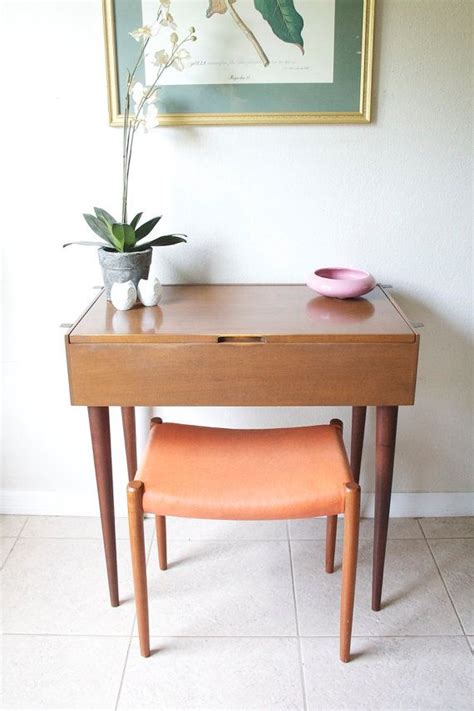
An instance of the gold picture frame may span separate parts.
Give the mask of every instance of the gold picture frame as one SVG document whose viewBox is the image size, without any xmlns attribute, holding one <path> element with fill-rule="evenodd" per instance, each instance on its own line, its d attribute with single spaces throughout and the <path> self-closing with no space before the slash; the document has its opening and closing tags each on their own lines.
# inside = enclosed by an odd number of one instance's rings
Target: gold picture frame
<svg viewBox="0 0 474 711">
<path fill-rule="evenodd" d="M 360 66 L 359 83 L 357 90 L 358 106 L 348 110 L 333 110 L 265 111 L 254 111 L 247 113 L 237 113 L 233 111 L 191 111 L 184 113 L 173 112 L 160 114 L 160 124 L 171 126 L 200 125 L 243 125 L 266 124 L 347 124 L 352 123 L 365 124 L 371 122 L 371 106 L 375 0 L 335 0 L 339 20 L 347 13 L 359 10 L 360 16 L 361 35 L 357 36 L 360 41 Z M 123 126 L 123 116 L 120 110 L 120 80 L 118 68 L 119 60 L 117 45 L 117 31 L 116 16 L 118 0 L 102 0 L 105 43 L 106 67 L 108 94 L 108 105 L 110 125 L 117 127 Z M 134 2 L 140 0 L 127 0 L 127 8 Z M 291 85 L 283 85 L 287 90 L 291 92 Z"/>
</svg>

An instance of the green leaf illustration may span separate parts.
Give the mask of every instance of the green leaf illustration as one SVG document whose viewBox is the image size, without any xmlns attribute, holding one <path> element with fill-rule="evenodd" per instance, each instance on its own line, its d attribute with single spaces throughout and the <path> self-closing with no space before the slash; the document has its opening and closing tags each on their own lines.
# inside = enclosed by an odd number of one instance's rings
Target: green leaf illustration
<svg viewBox="0 0 474 711">
<path fill-rule="evenodd" d="M 294 44 L 299 47 L 304 55 L 304 41 L 302 35 L 304 23 L 303 19 L 294 7 L 294 0 L 255 0 L 255 7 L 269 24 L 275 35 L 285 42 Z"/>
</svg>

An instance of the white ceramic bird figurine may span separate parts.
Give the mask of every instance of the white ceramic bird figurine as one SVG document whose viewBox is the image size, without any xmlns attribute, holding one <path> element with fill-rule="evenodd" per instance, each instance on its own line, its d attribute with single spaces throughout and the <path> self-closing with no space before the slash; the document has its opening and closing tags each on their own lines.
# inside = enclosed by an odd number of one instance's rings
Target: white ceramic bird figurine
<svg viewBox="0 0 474 711">
<path fill-rule="evenodd" d="M 142 278 L 138 284 L 138 297 L 144 306 L 154 306 L 158 304 L 162 297 L 163 290 L 160 282 L 157 277 L 152 277 L 146 280 Z"/>
<path fill-rule="evenodd" d="M 131 309 L 136 302 L 137 298 L 137 291 L 133 282 L 130 279 L 129 281 L 120 283 L 118 282 L 114 283 L 111 288 L 111 301 L 115 308 L 122 311 Z"/>
</svg>

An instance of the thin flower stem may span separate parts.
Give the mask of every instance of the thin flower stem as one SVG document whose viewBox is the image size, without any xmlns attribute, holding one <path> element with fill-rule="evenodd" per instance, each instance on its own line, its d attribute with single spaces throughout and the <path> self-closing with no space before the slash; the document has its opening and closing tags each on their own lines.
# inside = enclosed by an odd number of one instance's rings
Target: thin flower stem
<svg viewBox="0 0 474 711">
<path fill-rule="evenodd" d="M 128 188 L 126 178 L 126 169 L 128 145 L 128 136 L 130 127 L 129 124 L 130 97 L 128 87 L 127 89 L 126 102 L 124 120 L 123 143 L 123 151 L 122 188 L 122 223 L 125 223 L 127 218 L 127 198 Z"/>
<path fill-rule="evenodd" d="M 131 73 L 130 78 L 130 84 L 133 79 L 136 72 L 140 63 L 144 56 L 145 50 L 150 40 L 150 37 L 147 37 L 147 38 L 144 42 L 141 50 L 138 57 L 135 65 Z M 161 9 L 157 16 L 156 20 L 157 22 L 161 13 Z"/>
<path fill-rule="evenodd" d="M 133 145 L 135 134 L 138 127 L 138 123 L 135 123 L 131 128 L 130 146 L 130 150 L 129 153 L 126 174 L 127 184 L 128 186 L 128 180 L 129 176 Z"/>
<path fill-rule="evenodd" d="M 144 42 L 132 72 L 128 73 L 125 109 L 124 118 L 123 141 L 123 156 L 122 179 L 122 223 L 127 223 L 128 184 L 128 179 L 130 168 L 131 154 L 133 143 L 132 123 L 130 120 L 130 100 L 132 85 L 137 69 L 144 58 L 145 52 L 150 40 L 149 36 Z M 162 7 L 160 6 L 155 21 L 159 22 L 162 12 Z"/>
<path fill-rule="evenodd" d="M 127 85 L 126 102 L 124 121 L 123 146 L 123 183 L 122 206 L 122 223 L 127 223 L 128 182 L 130 142 L 131 123 L 130 120 L 130 96 L 132 87 L 132 83 L 139 65 L 144 56 L 145 50 L 149 42 L 149 38 L 147 38 L 143 45 L 136 63 L 131 74 L 128 75 Z"/>
<path fill-rule="evenodd" d="M 129 177 L 131 165 L 134 140 L 135 134 L 141 122 L 140 117 L 146 103 L 153 95 L 157 89 L 157 85 L 164 71 L 170 67 L 175 60 L 180 49 L 186 42 L 190 41 L 193 34 L 190 32 L 182 41 L 173 46 L 173 49 L 167 63 L 161 66 L 158 70 L 154 81 L 138 102 L 133 116 L 130 115 L 131 97 L 132 83 L 139 65 L 143 60 L 145 55 L 145 51 L 150 39 L 149 37 L 145 40 L 136 63 L 131 73 L 128 74 L 127 81 L 127 89 L 125 105 L 123 139 L 123 162 L 122 223 L 127 223 L 127 209 Z M 162 13 L 161 6 L 157 14 L 156 22 L 158 21 Z"/>
<path fill-rule="evenodd" d="M 172 66 L 178 52 L 183 45 L 191 39 L 192 33 L 189 33 L 181 42 L 175 45 L 168 62 L 159 69 L 156 77 L 153 83 L 150 87 L 146 94 L 145 93 L 137 107 L 136 118 L 139 115 L 145 104 L 150 97 L 154 92 L 161 77 L 165 70 Z"/>
</svg>

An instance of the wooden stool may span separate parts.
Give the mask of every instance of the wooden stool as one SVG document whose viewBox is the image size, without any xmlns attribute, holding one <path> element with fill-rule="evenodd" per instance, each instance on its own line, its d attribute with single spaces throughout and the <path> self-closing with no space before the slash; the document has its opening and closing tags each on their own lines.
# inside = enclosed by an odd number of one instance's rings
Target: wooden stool
<svg viewBox="0 0 474 711">
<path fill-rule="evenodd" d="M 137 617 L 141 654 L 146 657 L 150 655 L 146 563 L 143 524 L 143 512 L 155 514 L 160 569 L 167 569 L 166 532 L 166 515 L 196 518 L 244 520 L 282 519 L 327 516 L 326 572 L 333 573 L 338 514 L 345 514 L 340 625 L 340 657 L 343 662 L 349 662 L 358 546 L 360 488 L 353 480 L 342 438 L 342 422 L 332 419 L 330 425 L 266 430 L 234 430 L 161 423 L 160 418 L 153 418 L 143 461 L 134 480 L 128 484 L 128 509 Z"/>
</svg>

